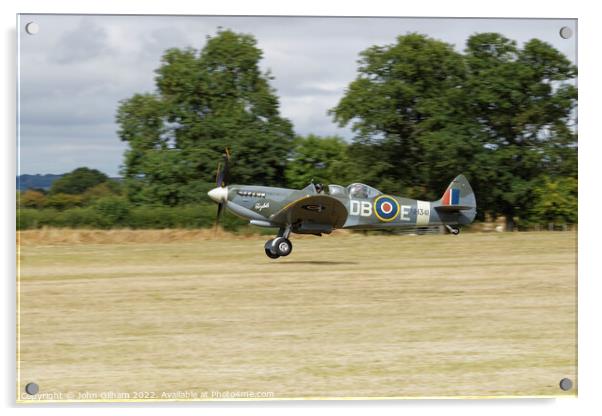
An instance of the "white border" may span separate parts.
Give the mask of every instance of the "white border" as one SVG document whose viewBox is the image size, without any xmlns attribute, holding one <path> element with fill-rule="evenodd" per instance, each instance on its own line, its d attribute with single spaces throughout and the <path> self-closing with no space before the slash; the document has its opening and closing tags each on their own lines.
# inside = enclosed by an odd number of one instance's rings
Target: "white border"
<svg viewBox="0 0 602 416">
<path fill-rule="evenodd" d="M 2 84 L 3 98 L 0 124 L 4 129 L 2 155 L 4 159 L 2 165 L 2 262 L 4 266 L 2 300 L 2 359 L 3 367 L 1 386 L 3 407 L 8 407 L 9 415 L 17 411 L 21 414 L 38 411 L 47 414 L 82 413 L 76 406 L 27 406 L 18 410 L 14 408 L 15 388 L 14 374 L 15 334 L 15 245 L 14 238 L 15 216 L 15 151 L 16 38 L 15 31 L 16 13 L 95 13 L 194 14 L 317 15 L 356 16 L 369 15 L 471 17 L 549 17 L 579 18 L 579 128 L 580 134 L 579 169 L 579 399 L 541 399 L 412 401 L 358 401 L 193 403 L 169 405 L 187 413 L 239 413 L 243 409 L 252 414 L 280 414 L 284 405 L 287 413 L 304 414 L 308 412 L 329 413 L 340 410 L 352 414 L 362 414 L 367 411 L 391 414 L 407 413 L 416 414 L 443 413 L 453 415 L 483 414 L 502 415 L 517 411 L 549 415 L 588 414 L 599 408 L 602 369 L 600 363 L 601 340 L 599 318 L 602 314 L 600 304 L 602 271 L 597 240 L 600 221 L 599 187 L 600 169 L 600 110 L 600 57 L 601 21 L 594 2 L 539 1 L 509 0 L 495 2 L 475 1 L 399 1 L 386 4 L 363 1 L 328 2 L 317 0 L 297 2 L 252 0 L 208 2 L 175 0 L 157 2 L 145 1 L 106 0 L 74 1 L 13 0 L 0 3 L 3 34 Z M 126 411 L 139 414 L 162 414 L 168 404 L 129 404 Z M 86 413 L 105 414 L 108 409 L 117 410 L 118 405 L 86 405 Z"/>
</svg>

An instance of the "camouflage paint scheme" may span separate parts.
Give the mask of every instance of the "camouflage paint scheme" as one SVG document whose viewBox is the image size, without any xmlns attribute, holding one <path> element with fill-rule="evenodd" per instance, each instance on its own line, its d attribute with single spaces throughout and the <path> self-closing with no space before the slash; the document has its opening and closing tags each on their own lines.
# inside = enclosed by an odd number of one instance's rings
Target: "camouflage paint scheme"
<svg viewBox="0 0 602 416">
<path fill-rule="evenodd" d="M 456 233 L 460 225 L 470 224 L 476 216 L 476 201 L 474 193 L 467 180 L 463 175 L 459 175 L 449 185 L 442 198 L 436 201 L 421 201 L 398 196 L 386 195 L 368 185 L 360 184 L 352 184 L 347 187 L 336 185 L 329 185 L 320 194 L 313 183 L 300 190 L 272 187 L 245 185 L 230 185 L 225 188 L 219 188 L 228 196 L 224 206 L 236 215 L 249 220 L 254 226 L 275 227 L 288 230 L 286 236 L 289 232 L 320 235 L 339 228 L 361 230 L 367 230 L 397 228 L 412 228 L 445 225 Z M 213 195 L 209 195 L 217 202 L 221 202 Z"/>
</svg>

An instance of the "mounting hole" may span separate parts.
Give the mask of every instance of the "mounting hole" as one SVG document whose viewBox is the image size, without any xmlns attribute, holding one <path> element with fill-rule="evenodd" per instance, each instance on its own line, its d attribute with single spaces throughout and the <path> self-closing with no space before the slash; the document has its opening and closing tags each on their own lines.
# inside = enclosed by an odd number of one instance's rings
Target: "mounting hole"
<svg viewBox="0 0 602 416">
<path fill-rule="evenodd" d="M 28 34 L 33 35 L 37 34 L 39 31 L 39 25 L 36 23 L 34 22 L 30 22 L 26 24 L 25 29 Z"/>
<path fill-rule="evenodd" d="M 39 389 L 39 387 L 36 383 L 30 382 L 25 387 L 25 392 L 30 395 L 34 395 L 38 393 Z"/>
<path fill-rule="evenodd" d="M 567 378 L 564 378 L 560 380 L 559 386 L 563 391 L 567 391 L 571 389 L 573 385 L 573 383 L 571 379 Z"/>
<path fill-rule="evenodd" d="M 565 26 L 561 28 L 559 32 L 561 38 L 566 39 L 568 39 L 572 37 L 573 31 L 570 27 Z"/>
</svg>

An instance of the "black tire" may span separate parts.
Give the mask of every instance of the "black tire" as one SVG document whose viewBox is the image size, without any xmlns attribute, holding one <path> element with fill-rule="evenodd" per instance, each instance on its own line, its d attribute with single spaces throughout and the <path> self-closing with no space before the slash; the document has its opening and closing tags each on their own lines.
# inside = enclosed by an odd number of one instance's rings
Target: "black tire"
<svg viewBox="0 0 602 416">
<path fill-rule="evenodd" d="M 277 237 L 272 241 L 272 245 L 271 250 L 280 256 L 288 256 L 292 251 L 293 247 L 291 241 L 283 237 Z"/>
<path fill-rule="evenodd" d="M 460 233 L 460 229 L 458 228 L 452 228 L 451 233 L 454 235 L 458 235 Z"/>
<path fill-rule="evenodd" d="M 266 248 L 265 251 L 266 255 L 270 258 L 272 259 L 276 259 L 280 257 L 278 254 L 275 254 L 271 252 L 271 250 Z"/>
<path fill-rule="evenodd" d="M 267 240 L 264 247 L 266 255 L 270 258 L 272 259 L 276 259 L 280 257 L 281 256 L 274 251 L 273 250 L 273 241 L 275 240 Z"/>
</svg>

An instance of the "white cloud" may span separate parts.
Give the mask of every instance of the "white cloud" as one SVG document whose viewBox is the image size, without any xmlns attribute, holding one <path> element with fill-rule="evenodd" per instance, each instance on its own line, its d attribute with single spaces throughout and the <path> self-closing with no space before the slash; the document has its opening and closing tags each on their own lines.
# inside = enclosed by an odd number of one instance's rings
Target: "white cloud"
<svg viewBox="0 0 602 416">
<path fill-rule="evenodd" d="M 398 35 L 416 31 L 451 43 L 461 50 L 467 37 L 474 33 L 486 31 L 498 31 L 520 43 L 534 37 L 547 41 L 574 60 L 576 39 L 562 40 L 558 34 L 559 27 L 566 25 L 575 28 L 573 20 L 479 19 L 319 18 L 206 17 L 184 16 L 106 16 L 28 15 L 26 21 L 35 20 L 40 26 L 39 34 L 32 36 L 21 34 L 20 43 L 21 173 L 61 173 L 83 165 L 103 170 L 112 176 L 117 174 L 125 146 L 117 137 L 114 119 L 118 102 L 137 92 L 154 91 L 154 76 L 164 50 L 171 47 L 190 47 L 201 49 L 208 35 L 213 35 L 219 27 L 254 35 L 264 53 L 263 70 L 270 70 L 275 79 L 272 83 L 280 97 L 282 114 L 293 122 L 296 134 L 339 135 L 350 139 L 353 135 L 349 128 L 338 128 L 327 113 L 340 99 L 347 85 L 355 78 L 359 53 L 371 45 L 392 44 Z"/>
</svg>

